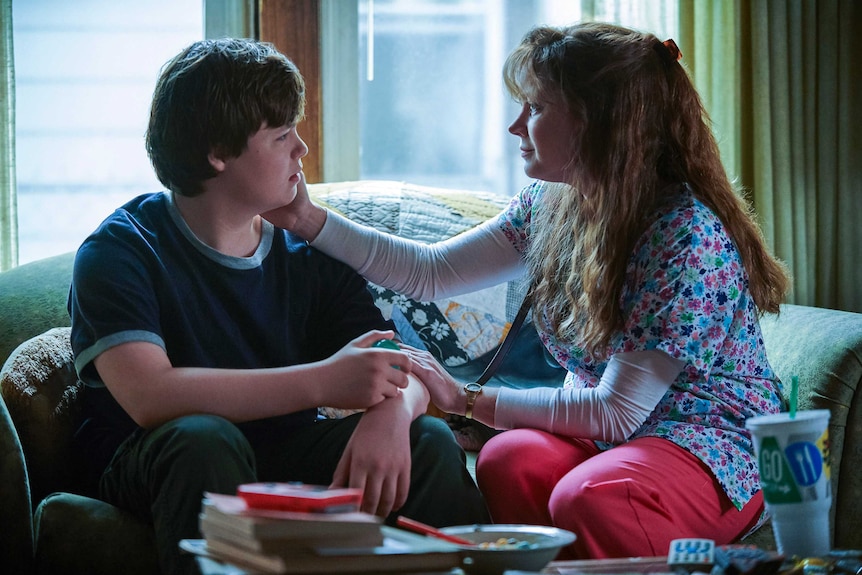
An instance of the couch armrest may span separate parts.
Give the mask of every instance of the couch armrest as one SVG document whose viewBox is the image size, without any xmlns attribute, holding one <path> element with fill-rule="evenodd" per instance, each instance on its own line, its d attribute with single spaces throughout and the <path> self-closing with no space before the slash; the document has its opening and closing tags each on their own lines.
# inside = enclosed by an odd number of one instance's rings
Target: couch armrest
<svg viewBox="0 0 862 575">
<path fill-rule="evenodd" d="M 833 494 L 832 512 L 834 519 L 833 547 L 857 549 L 862 548 L 862 479 L 858 472 L 862 467 L 862 403 L 858 393 L 862 379 L 862 314 L 807 306 L 783 305 L 779 315 L 767 315 L 760 321 L 770 363 L 785 385 L 788 393 L 791 377 L 795 375 L 799 378 L 799 409 L 828 409 L 831 413 L 829 429 Z"/>
<path fill-rule="evenodd" d="M 3 527 L 3 534 L 0 538 L 0 563 L 6 573 L 32 573 L 34 548 L 32 514 L 29 486 L 22 448 L 15 428 L 2 396 L 0 396 L 0 476 L 3 482 L 3 487 L 0 491 L 0 523 Z"/>
</svg>

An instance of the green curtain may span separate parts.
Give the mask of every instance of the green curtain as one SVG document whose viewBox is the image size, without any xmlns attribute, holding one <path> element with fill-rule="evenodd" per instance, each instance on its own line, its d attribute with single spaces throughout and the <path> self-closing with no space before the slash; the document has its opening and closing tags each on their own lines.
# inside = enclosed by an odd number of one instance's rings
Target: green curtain
<svg viewBox="0 0 862 575">
<path fill-rule="evenodd" d="M 0 0 L 0 63 L 4 72 L 0 78 L 0 114 L 2 118 L 0 125 L 0 272 L 17 265 L 18 255 L 17 228 L 17 204 L 15 190 L 15 104 L 14 57 L 12 30 L 12 0 Z"/>
<path fill-rule="evenodd" d="M 856 257 L 862 245 L 862 82 L 862 35 L 862 3 L 852 0 L 680 0 L 680 41 L 685 61 L 711 115 L 728 172 L 745 186 L 760 220 L 765 237 L 777 256 L 786 262 L 794 279 L 787 302 L 862 312 L 862 269 Z"/>
</svg>

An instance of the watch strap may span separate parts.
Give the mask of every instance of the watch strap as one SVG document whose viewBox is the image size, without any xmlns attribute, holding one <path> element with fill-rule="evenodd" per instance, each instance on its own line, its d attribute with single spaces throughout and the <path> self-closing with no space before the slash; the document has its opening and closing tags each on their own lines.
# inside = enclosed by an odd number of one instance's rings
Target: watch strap
<svg viewBox="0 0 862 575">
<path fill-rule="evenodd" d="M 465 419 L 472 419 L 475 402 L 479 395 L 481 394 L 482 388 L 480 385 L 474 384 L 467 384 L 465 388 L 467 395 L 467 400 L 465 414 Z M 472 385 L 477 386 L 477 390 L 472 390 L 468 388 Z"/>
</svg>

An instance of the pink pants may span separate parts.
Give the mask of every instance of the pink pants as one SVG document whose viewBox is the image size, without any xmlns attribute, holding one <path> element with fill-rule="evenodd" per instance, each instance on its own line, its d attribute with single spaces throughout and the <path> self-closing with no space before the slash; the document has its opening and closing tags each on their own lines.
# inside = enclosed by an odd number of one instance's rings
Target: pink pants
<svg viewBox="0 0 862 575">
<path fill-rule="evenodd" d="M 756 524 L 764 505 L 760 491 L 741 511 L 736 509 L 706 466 L 693 455 L 669 441 L 658 438 L 640 438 L 602 453 L 591 441 L 566 438 L 533 429 L 516 429 L 494 436 L 482 447 L 477 462 L 477 482 L 485 497 L 494 522 L 551 525 L 574 532 L 578 539 L 562 551 L 557 559 L 591 559 L 634 556 L 663 556 L 668 554 L 670 541 L 677 538 L 708 538 L 720 545 L 734 542 Z"/>
</svg>

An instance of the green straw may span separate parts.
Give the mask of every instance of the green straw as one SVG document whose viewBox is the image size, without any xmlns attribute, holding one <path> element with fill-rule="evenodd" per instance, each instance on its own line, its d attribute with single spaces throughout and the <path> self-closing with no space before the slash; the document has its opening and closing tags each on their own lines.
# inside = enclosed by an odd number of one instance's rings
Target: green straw
<svg viewBox="0 0 862 575">
<path fill-rule="evenodd" d="M 794 419 L 796 414 L 798 397 L 798 376 L 793 375 L 791 379 L 791 391 L 790 395 L 789 418 Z"/>
</svg>

